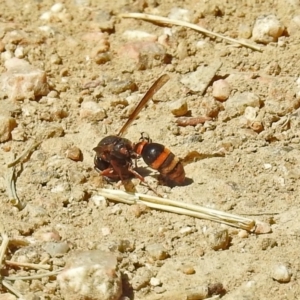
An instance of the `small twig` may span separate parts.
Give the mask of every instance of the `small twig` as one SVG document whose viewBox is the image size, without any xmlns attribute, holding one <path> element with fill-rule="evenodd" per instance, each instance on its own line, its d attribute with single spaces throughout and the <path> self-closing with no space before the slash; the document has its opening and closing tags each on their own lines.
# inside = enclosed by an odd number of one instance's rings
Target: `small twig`
<svg viewBox="0 0 300 300">
<path fill-rule="evenodd" d="M 141 19 L 162 24 L 168 24 L 181 26 L 190 28 L 200 32 L 214 36 L 230 42 L 233 43 L 237 43 L 246 47 L 262 52 L 262 51 L 261 47 L 254 45 L 248 43 L 243 41 L 238 40 L 228 37 L 222 35 L 208 30 L 195 24 L 183 21 L 154 15 L 139 13 L 126 13 L 122 14 L 119 14 L 119 17 L 128 18 L 132 18 Z"/>
<path fill-rule="evenodd" d="M 7 167 L 10 168 L 16 165 L 21 162 L 41 143 L 41 141 L 35 141 L 26 149 L 13 161 L 12 162 L 7 164 Z"/>
<path fill-rule="evenodd" d="M 38 269 L 37 270 L 41 269 L 45 270 L 49 270 L 51 266 L 49 265 L 41 264 L 25 263 L 18 262 L 6 260 L 5 263 L 12 266 L 22 267 L 34 269 Z"/>
<path fill-rule="evenodd" d="M 24 296 L 14 287 L 5 280 L 2 280 L 2 285 L 8 290 L 14 294 L 19 298 L 23 299 Z"/>
<path fill-rule="evenodd" d="M 10 169 L 8 169 L 7 178 L 7 191 L 10 203 L 14 206 L 15 206 L 20 210 L 21 210 L 26 206 L 18 197 L 16 192 L 15 179 L 15 169 L 14 167 Z"/>
<path fill-rule="evenodd" d="M 3 262 L 6 251 L 9 243 L 9 239 L 7 235 L 8 234 L 2 233 L 1 232 L 2 238 L 2 242 L 0 248 L 0 270 L 1 270 L 3 266 Z"/>
<path fill-rule="evenodd" d="M 141 203 L 151 208 L 157 209 L 174 213 L 186 215 L 198 218 L 205 219 L 213 221 L 231 226 L 237 227 L 245 230 L 257 233 L 266 233 L 270 231 L 270 229 L 267 225 L 265 228 L 261 229 L 261 225 L 259 231 L 256 231 L 257 224 L 263 224 L 254 220 L 242 217 L 217 210 L 204 207 L 197 205 L 184 203 L 179 201 L 171 200 L 159 197 L 136 193 L 135 194 L 129 193 L 124 192 L 119 190 L 101 189 L 97 191 L 99 191 L 100 195 L 112 200 L 128 204 L 134 204 Z"/>
<path fill-rule="evenodd" d="M 7 176 L 7 191 L 11 204 L 15 206 L 20 210 L 24 208 L 26 204 L 22 202 L 21 201 L 18 197 L 16 192 L 16 188 L 15 183 L 16 185 L 15 170 L 15 166 L 26 158 L 41 142 L 42 141 L 35 141 L 26 149 L 15 159 L 11 162 L 7 164 L 8 171 Z"/>
<path fill-rule="evenodd" d="M 4 277 L 5 280 L 13 281 L 18 280 L 28 280 L 39 279 L 44 277 L 48 277 L 57 275 L 64 269 L 62 268 L 51 272 L 40 274 L 38 274 L 30 276 L 16 276 Z"/>
</svg>

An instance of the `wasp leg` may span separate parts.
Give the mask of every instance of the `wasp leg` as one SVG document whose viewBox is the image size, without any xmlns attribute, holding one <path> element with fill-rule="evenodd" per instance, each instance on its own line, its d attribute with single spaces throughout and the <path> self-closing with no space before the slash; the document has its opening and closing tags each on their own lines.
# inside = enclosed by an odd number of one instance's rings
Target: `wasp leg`
<svg viewBox="0 0 300 300">
<path fill-rule="evenodd" d="M 148 188 L 154 192 L 157 196 L 162 197 L 157 191 L 157 190 L 151 187 L 145 180 L 143 176 L 142 176 L 131 167 L 129 167 L 128 170 L 129 171 L 136 177 L 142 181 L 140 182 L 143 182 Z"/>
</svg>

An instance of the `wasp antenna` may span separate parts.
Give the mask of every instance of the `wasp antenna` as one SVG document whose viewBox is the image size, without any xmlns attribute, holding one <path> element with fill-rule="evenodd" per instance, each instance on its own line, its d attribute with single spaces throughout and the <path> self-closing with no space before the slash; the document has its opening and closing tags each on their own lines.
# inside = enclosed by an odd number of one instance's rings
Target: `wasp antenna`
<svg viewBox="0 0 300 300">
<path fill-rule="evenodd" d="M 169 75 L 165 74 L 164 74 L 156 80 L 152 86 L 149 89 L 136 107 L 123 126 L 117 135 L 117 136 L 121 136 L 126 132 L 128 128 L 134 120 L 135 120 L 139 113 L 150 99 L 151 99 L 158 90 L 161 89 L 164 84 L 170 79 Z"/>
</svg>

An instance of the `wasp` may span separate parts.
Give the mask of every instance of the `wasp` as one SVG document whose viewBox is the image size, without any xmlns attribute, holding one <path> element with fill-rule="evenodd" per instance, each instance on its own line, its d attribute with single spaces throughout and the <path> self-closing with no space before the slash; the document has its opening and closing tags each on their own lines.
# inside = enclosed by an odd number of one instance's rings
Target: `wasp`
<svg viewBox="0 0 300 300">
<path fill-rule="evenodd" d="M 102 139 L 97 146 L 93 149 L 96 153 L 94 160 L 95 168 L 101 175 L 113 180 L 117 180 L 121 179 L 123 183 L 125 179 L 135 176 L 143 182 L 145 182 L 144 177 L 137 172 L 133 167 L 133 160 L 137 160 L 141 156 L 148 166 L 158 171 L 163 182 L 172 187 L 178 185 L 183 185 L 185 178 L 184 168 L 178 158 L 167 148 L 161 144 L 153 143 L 150 139 L 143 134 L 139 142 L 135 144 L 123 137 L 128 128 L 135 119 L 146 104 L 161 87 L 169 80 L 169 76 L 165 74 L 156 80 L 138 104 L 117 135 L 111 135 Z"/>
</svg>

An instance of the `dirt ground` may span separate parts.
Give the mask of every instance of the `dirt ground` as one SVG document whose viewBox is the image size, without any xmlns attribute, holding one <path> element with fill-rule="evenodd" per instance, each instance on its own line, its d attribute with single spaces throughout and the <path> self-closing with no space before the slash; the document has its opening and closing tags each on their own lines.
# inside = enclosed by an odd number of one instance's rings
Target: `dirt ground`
<svg viewBox="0 0 300 300">
<path fill-rule="evenodd" d="M 8 112 L 18 122 L 10 140 L 1 143 L 0 215 L 4 230 L 14 242 L 9 248 L 5 259 L 15 261 L 22 255 L 27 255 L 27 262 L 39 264 L 45 258 L 54 270 L 64 266 L 65 257 L 74 250 L 100 249 L 115 252 L 118 257 L 120 270 L 128 280 L 123 293 L 124 299 L 187 299 L 184 291 L 221 282 L 226 292 L 221 299 L 300 299 L 300 263 L 299 259 L 300 237 L 300 187 L 299 106 L 300 108 L 299 81 L 300 1 L 262 1 L 256 0 L 228 1 L 189 1 L 73 0 L 61 2 L 64 6 L 52 9 L 55 2 L 48 0 L 0 1 L 1 74 L 6 71 L 4 64 L 7 53 L 28 61 L 33 66 L 46 72 L 49 90 L 47 95 L 33 99 L 13 100 L 3 96 L 0 100 L 0 114 Z M 153 141 L 164 144 L 183 160 L 192 151 L 198 154 L 185 162 L 187 185 L 171 188 L 157 184 L 156 173 L 139 160 L 139 170 L 151 185 L 167 198 L 200 205 L 271 223 L 272 233 L 257 235 L 209 221 L 102 200 L 96 197 L 98 188 L 124 189 L 116 183 L 108 182 L 94 170 L 94 148 L 102 138 L 120 130 L 132 108 L 158 77 L 166 72 L 172 78 L 154 97 L 128 130 L 126 138 L 137 142 L 141 132 L 148 132 Z M 274 14 L 285 28 L 278 41 L 257 45 L 262 48 L 261 52 L 201 34 L 191 29 L 174 26 L 171 28 L 140 20 L 120 18 L 118 14 L 126 12 L 140 12 L 168 17 L 171 12 L 181 12 L 178 8 L 185 9 L 186 20 L 232 38 L 245 38 L 249 44 L 256 44 L 251 37 L 251 31 L 256 19 L 264 15 Z M 38 136 L 43 136 L 42 142 L 22 165 L 17 166 L 16 190 L 19 197 L 28 206 L 20 211 L 8 201 L 5 177 L 7 171 L 6 164 L 30 145 Z M 14 287 L 30 299 L 64 299 L 54 276 L 31 281 L 13 282 Z M 204 93 L 192 91 L 180 81 L 185 75 L 195 71 L 198 66 L 209 67 L 218 62 L 223 63 Z M 260 99 L 256 110 L 259 129 L 246 122 L 244 112 L 232 113 L 227 102 L 242 93 L 252 93 Z M 168 103 L 178 99 L 185 99 L 192 117 L 209 115 L 213 119 L 197 126 L 179 127 Z M 147 53 L 142 57 L 127 56 L 128 45 L 142 38 L 151 43 L 163 45 L 162 53 Z M 228 101 L 219 101 L 213 98 L 213 82 L 225 78 L 231 89 Z M 51 256 L 48 251 L 49 236 L 68 244 L 67 253 Z M 36 274 L 35 270 L 6 265 L 1 275 L 22 276 Z M 167 253 L 165 258 L 157 261 L 148 256 L 147 246 L 161 244 Z M 230 243 L 222 250 L 214 250 L 214 238 L 225 230 L 228 234 Z M 101 108 L 99 114 L 85 108 L 84 104 L 93 101 Z M 17 29 L 23 38 L 11 41 L 4 36 Z M 73 147 L 79 148 L 82 154 L 76 162 L 70 158 Z M 152 194 L 145 186 L 139 185 L 135 188 L 140 192 Z M 138 30 L 152 35 L 141 37 L 132 30 Z M 156 283 L 150 282 L 150 278 L 158 278 Z M 0 293 L 7 293 L 6 288 L 2 287 Z"/>
</svg>

